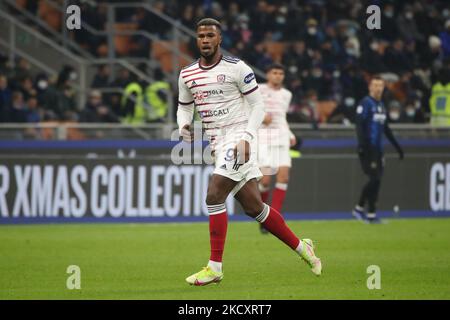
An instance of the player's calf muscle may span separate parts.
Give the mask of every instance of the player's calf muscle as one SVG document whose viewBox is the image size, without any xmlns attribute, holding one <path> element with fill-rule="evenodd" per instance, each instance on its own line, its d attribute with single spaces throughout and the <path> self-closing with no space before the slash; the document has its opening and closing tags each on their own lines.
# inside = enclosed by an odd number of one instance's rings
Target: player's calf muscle
<svg viewBox="0 0 450 320">
<path fill-rule="evenodd" d="M 289 168 L 287 167 L 280 167 L 276 178 L 276 182 L 278 183 L 282 183 L 287 184 L 289 181 Z"/>
<path fill-rule="evenodd" d="M 262 212 L 264 208 L 264 204 L 262 201 L 255 181 L 250 181 L 236 194 L 235 198 L 239 201 L 245 213 L 249 216 L 253 218 L 257 216 Z"/>
</svg>

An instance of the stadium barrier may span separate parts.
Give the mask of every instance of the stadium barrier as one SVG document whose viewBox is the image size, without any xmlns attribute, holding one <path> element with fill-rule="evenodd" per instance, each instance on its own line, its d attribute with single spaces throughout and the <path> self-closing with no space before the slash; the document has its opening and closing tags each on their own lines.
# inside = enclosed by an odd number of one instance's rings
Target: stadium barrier
<svg viewBox="0 0 450 320">
<path fill-rule="evenodd" d="M 28 141 L 0 140 L 0 223 L 81 222 L 142 221 L 148 222 L 207 221 L 207 212 L 204 202 L 209 177 L 213 170 L 212 166 L 195 164 L 175 165 L 170 158 L 172 148 L 178 142 L 163 140 L 103 140 L 65 141 Z M 303 142 L 302 157 L 293 160 L 289 186 L 283 211 L 289 218 L 332 218 L 340 215 L 350 218 L 350 212 L 358 198 L 360 189 L 365 181 L 355 152 L 356 142 L 353 138 L 318 139 L 308 138 Z M 418 214 L 432 217 L 450 213 L 450 138 L 417 139 L 401 138 L 400 143 L 405 147 L 406 159 L 401 162 L 391 148 L 387 146 L 385 175 L 383 179 L 378 209 L 391 215 L 405 216 Z M 232 219 L 246 219 L 239 205 L 230 198 L 227 202 L 227 207 Z"/>
</svg>

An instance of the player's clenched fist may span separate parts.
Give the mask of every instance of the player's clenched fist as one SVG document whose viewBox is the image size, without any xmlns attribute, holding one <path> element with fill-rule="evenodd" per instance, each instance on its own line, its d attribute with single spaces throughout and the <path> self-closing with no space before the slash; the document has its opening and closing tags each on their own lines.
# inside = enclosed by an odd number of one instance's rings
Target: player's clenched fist
<svg viewBox="0 0 450 320">
<path fill-rule="evenodd" d="M 183 141 L 188 142 L 192 142 L 194 139 L 194 135 L 192 131 L 191 130 L 190 125 L 186 125 L 180 130 L 180 134 L 183 140 Z"/>
<path fill-rule="evenodd" d="M 249 161 L 250 157 L 250 145 L 248 141 L 244 140 L 240 140 L 238 144 L 236 146 L 234 150 L 234 155 L 235 159 L 237 159 L 239 164 L 243 164 Z"/>
</svg>

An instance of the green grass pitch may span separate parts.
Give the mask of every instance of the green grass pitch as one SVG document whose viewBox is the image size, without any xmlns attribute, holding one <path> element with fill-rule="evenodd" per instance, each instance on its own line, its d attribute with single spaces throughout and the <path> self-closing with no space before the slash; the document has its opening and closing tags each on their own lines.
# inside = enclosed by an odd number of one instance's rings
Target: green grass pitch
<svg viewBox="0 0 450 320">
<path fill-rule="evenodd" d="M 302 237 L 310 237 L 318 243 L 317 255 L 322 258 L 324 268 L 322 277 L 315 277 L 303 261 L 276 238 L 270 235 L 261 235 L 256 222 L 230 222 L 224 257 L 224 278 L 221 284 L 202 287 L 189 286 L 184 279 L 205 265 L 209 257 L 208 227 L 206 223 L 157 224 L 101 224 L 0 226 L 0 299 L 288 299 L 450 299 L 450 219 L 446 218 L 430 219 L 393 219 L 384 225 L 365 225 L 355 221 L 287 221 L 293 230 Z M 69 265 L 78 265 L 81 269 L 81 290 L 68 290 L 66 286 L 67 275 L 66 270 Z M 366 285 L 368 276 L 367 267 L 371 265 L 378 265 L 381 270 L 381 290 L 369 290 Z"/>
</svg>

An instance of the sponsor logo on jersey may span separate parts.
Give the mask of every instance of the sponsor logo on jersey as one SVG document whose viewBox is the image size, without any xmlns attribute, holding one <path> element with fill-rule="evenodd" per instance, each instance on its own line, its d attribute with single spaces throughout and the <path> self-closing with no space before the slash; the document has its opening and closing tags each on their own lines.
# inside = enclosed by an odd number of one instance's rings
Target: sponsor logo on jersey
<svg viewBox="0 0 450 320">
<path fill-rule="evenodd" d="M 361 114 L 363 111 L 363 106 L 359 105 L 356 110 L 357 114 Z"/>
<path fill-rule="evenodd" d="M 385 112 L 381 105 L 377 105 L 373 110 L 374 114 L 373 115 L 373 119 L 374 121 L 379 123 L 383 125 L 387 118 L 387 117 Z"/>
<path fill-rule="evenodd" d="M 219 117 L 224 115 L 229 114 L 229 110 L 227 107 L 226 109 L 208 110 L 199 111 L 199 115 L 201 119 L 202 119 L 206 117 Z"/>
<path fill-rule="evenodd" d="M 213 89 L 211 90 L 203 91 L 201 90 L 197 91 L 193 94 L 196 105 L 197 104 L 203 103 L 205 99 L 206 99 L 211 96 L 219 95 L 223 95 L 223 90 L 219 89 Z"/>
<path fill-rule="evenodd" d="M 248 74 L 244 79 L 244 81 L 247 85 L 248 84 L 253 80 L 255 79 L 255 74 L 253 73 Z"/>
<path fill-rule="evenodd" d="M 377 113 L 373 115 L 373 120 L 376 122 L 378 122 L 382 124 L 386 121 L 386 114 L 382 113 Z"/>
<path fill-rule="evenodd" d="M 221 74 L 217 75 L 217 82 L 221 84 L 222 84 L 225 82 L 226 76 L 224 74 Z"/>
</svg>

